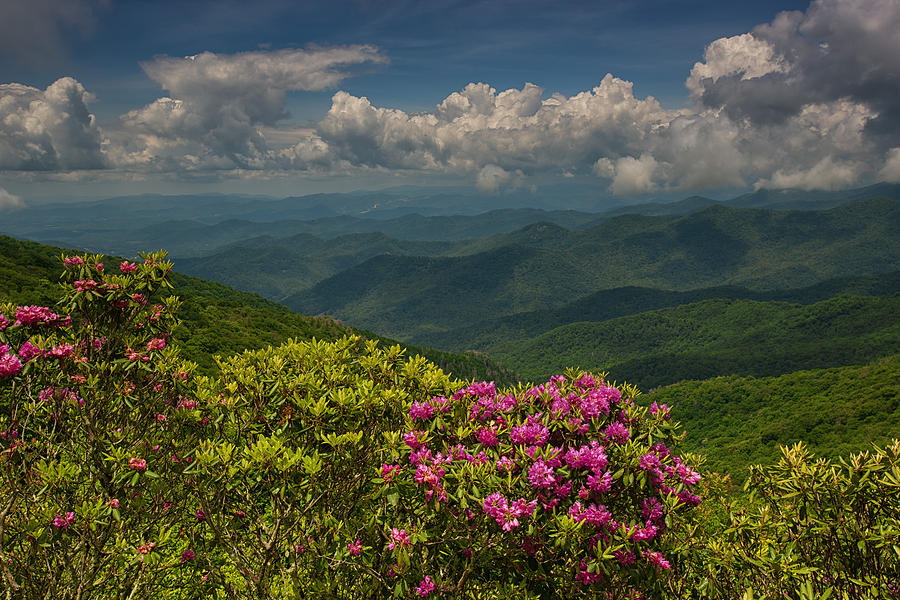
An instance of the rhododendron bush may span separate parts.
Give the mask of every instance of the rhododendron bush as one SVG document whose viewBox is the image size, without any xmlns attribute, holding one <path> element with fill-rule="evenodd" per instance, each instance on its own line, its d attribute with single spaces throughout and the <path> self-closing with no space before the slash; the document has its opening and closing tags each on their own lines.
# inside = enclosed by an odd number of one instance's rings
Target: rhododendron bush
<svg viewBox="0 0 900 600">
<path fill-rule="evenodd" d="M 673 541 L 699 499 L 692 491 L 699 479 L 692 462 L 673 453 L 678 436 L 665 407 L 636 407 L 634 388 L 610 386 L 598 375 L 572 372 L 534 388 L 499 391 L 491 383 L 457 384 L 424 359 L 353 336 L 331 343 L 299 341 L 222 360 L 218 377 L 196 377 L 170 342 L 177 300 L 154 301 L 171 267 L 162 253 L 105 267 L 100 256 L 64 256 L 63 291 L 59 307 L 2 306 L 0 321 L 0 576 L 10 598 L 243 597 L 594 597 L 626 597 L 661 591 L 681 560 Z"/>
<path fill-rule="evenodd" d="M 178 405 L 190 382 L 192 365 L 181 363 L 167 339 L 174 322 L 175 299 L 154 304 L 152 295 L 167 284 L 165 277 L 171 267 L 162 254 L 146 255 L 143 262 L 103 266 L 100 256 L 66 257 L 60 308 L 3 305 L 0 317 L 0 577 L 8 597 L 29 598 L 125 597 L 179 585 L 191 588 L 178 569 L 190 526 L 183 517 L 189 505 L 182 488 L 183 466 L 174 459 L 194 445 L 191 416 L 179 414 Z"/>
<path fill-rule="evenodd" d="M 399 347 L 381 348 L 374 342 L 351 336 L 334 342 L 290 342 L 281 346 L 243 354 L 222 362 L 222 377 L 197 382 L 204 400 L 200 407 L 209 420 L 195 454 L 191 490 L 205 516 L 203 525 L 207 536 L 205 551 L 221 553 L 223 571 L 238 573 L 243 581 L 234 587 L 249 597 L 382 597 L 391 584 L 389 551 L 376 555 L 372 547 L 383 548 L 388 542 L 387 526 L 372 501 L 382 487 L 375 480 L 375 467 L 384 461 L 384 440 L 402 427 L 406 407 L 417 399 L 448 392 L 451 380 L 421 357 L 405 358 Z"/>
<path fill-rule="evenodd" d="M 900 443 L 838 461 L 813 460 L 801 445 L 787 450 L 777 466 L 751 468 L 750 496 L 735 499 L 726 478 L 698 475 L 699 457 L 678 453 L 679 429 L 666 405 L 640 406 L 633 386 L 609 384 L 602 375 L 571 370 L 540 385 L 498 390 L 493 383 L 457 383 L 423 358 L 355 336 L 331 342 L 297 341 L 220 360 L 217 376 L 199 377 L 171 341 L 178 300 L 157 301 L 172 265 L 158 252 L 135 262 L 105 261 L 99 256 L 63 256 L 62 297 L 57 307 L 0 305 L 0 585 L 8 599 L 369 598 L 896 598 L 900 545 Z"/>
<path fill-rule="evenodd" d="M 672 451 L 678 437 L 666 406 L 639 407 L 632 402 L 637 391 L 628 386 L 614 387 L 591 373 L 570 372 L 539 386 L 502 391 L 487 383 L 473 383 L 449 396 L 414 402 L 409 409 L 406 432 L 393 436 L 391 461 L 382 465 L 380 504 L 394 531 L 406 531 L 410 540 L 391 546 L 399 592 L 411 587 L 420 596 L 436 593 L 483 595 L 478 593 L 504 581 L 541 596 L 626 598 L 662 592 L 680 557 L 674 534 L 701 499 L 692 492 L 701 475 Z"/>
</svg>

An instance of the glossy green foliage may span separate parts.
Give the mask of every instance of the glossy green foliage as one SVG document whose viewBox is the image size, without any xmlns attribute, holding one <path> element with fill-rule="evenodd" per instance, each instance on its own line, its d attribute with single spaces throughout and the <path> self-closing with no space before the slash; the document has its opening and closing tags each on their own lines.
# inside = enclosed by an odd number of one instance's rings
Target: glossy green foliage
<svg viewBox="0 0 900 600">
<path fill-rule="evenodd" d="M 691 586 L 699 597 L 716 598 L 773 599 L 790 598 L 796 600 L 829 599 L 893 599 L 900 596 L 900 495 L 900 441 L 895 440 L 886 446 L 834 461 L 814 458 L 802 444 L 782 448 L 782 460 L 770 467 L 751 467 L 751 476 L 747 484 L 750 495 L 728 508 L 720 535 L 695 541 L 692 554 L 694 565 L 685 587 Z"/>
<path fill-rule="evenodd" d="M 3 305 L 0 325 L 0 361 L 6 366 L 0 373 L 0 575 L 8 598 L 104 598 L 147 597 L 174 586 L 193 587 L 178 568 L 187 526 L 182 465 L 173 459 L 194 445 L 196 429 L 190 414 L 178 410 L 195 365 L 179 361 L 177 350 L 168 342 L 178 302 L 172 297 L 157 303 L 156 292 L 169 286 L 166 277 L 171 267 L 162 254 L 151 254 L 138 264 L 101 263 L 100 255 L 71 258 L 64 273 L 60 315 L 46 307 Z"/>
<path fill-rule="evenodd" d="M 217 556 L 216 572 L 238 572 L 244 582 L 235 588 L 248 597 L 364 597 L 383 589 L 386 565 L 355 566 L 348 558 L 347 542 L 360 538 L 375 540 L 381 535 L 381 523 L 371 506 L 378 488 L 373 479 L 385 458 L 384 439 L 401 426 L 405 409 L 412 400 L 449 392 L 450 379 L 422 357 L 406 357 L 399 345 L 381 349 L 375 342 L 357 337 L 345 337 L 333 342 L 291 341 L 281 346 L 242 354 L 221 362 L 221 377 L 198 380 L 199 407 L 208 421 L 197 450 L 190 488 L 206 516 L 204 556 Z"/>
</svg>

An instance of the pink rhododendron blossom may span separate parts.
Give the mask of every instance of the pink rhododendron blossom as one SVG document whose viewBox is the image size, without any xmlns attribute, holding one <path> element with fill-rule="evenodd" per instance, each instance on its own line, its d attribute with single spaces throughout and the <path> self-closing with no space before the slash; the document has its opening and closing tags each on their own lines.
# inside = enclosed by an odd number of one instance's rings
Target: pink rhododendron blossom
<svg viewBox="0 0 900 600">
<path fill-rule="evenodd" d="M 74 523 L 75 519 L 75 512 L 67 512 L 64 518 L 61 514 L 56 514 L 51 524 L 59 529 L 66 529 Z"/>
<path fill-rule="evenodd" d="M 612 475 L 609 471 L 605 471 L 601 475 L 589 474 L 587 478 L 587 485 L 590 490 L 597 493 L 606 493 L 611 489 L 612 483 Z"/>
<path fill-rule="evenodd" d="M 413 402 L 409 410 L 409 414 L 410 418 L 420 420 L 430 420 L 434 413 L 434 407 L 426 401 L 419 402 Z"/>
<path fill-rule="evenodd" d="M 0 314 L 0 331 L 4 331 L 8 326 L 10 322 L 9 319 L 2 314 Z"/>
<path fill-rule="evenodd" d="M 76 292 L 83 292 L 87 291 L 96 290 L 98 286 L 97 282 L 92 279 L 86 280 L 77 280 L 73 282 L 76 288 Z"/>
<path fill-rule="evenodd" d="M 138 266 L 135 264 L 127 261 L 123 261 L 119 266 L 120 271 L 124 273 L 130 272 L 134 272 Z"/>
<path fill-rule="evenodd" d="M 670 419 L 670 407 L 665 404 L 660 405 L 654 401 L 649 408 L 649 414 L 656 416 L 660 416 L 665 419 Z"/>
<path fill-rule="evenodd" d="M 46 325 L 52 322 L 59 320 L 59 315 L 52 312 L 49 308 L 31 305 L 19 307 L 15 313 L 16 323 L 31 326 L 39 326 Z"/>
<path fill-rule="evenodd" d="M 198 509 L 195 515 L 195 519 L 199 522 L 207 521 L 206 520 L 207 517 L 206 514 L 202 509 Z"/>
<path fill-rule="evenodd" d="M 144 471 L 147 465 L 146 460 L 139 458 L 133 457 L 129 459 L 129 467 L 134 470 L 140 471 Z"/>
<path fill-rule="evenodd" d="M 476 432 L 476 437 L 481 444 L 486 447 L 493 447 L 499 444 L 496 429 L 491 427 L 481 427 Z"/>
<path fill-rule="evenodd" d="M 416 594 L 421 597 L 426 597 L 437 588 L 430 576 L 426 576 L 419 584 L 415 589 Z"/>
<path fill-rule="evenodd" d="M 658 527 L 654 525 L 648 525 L 644 528 L 638 529 L 633 532 L 631 538 L 634 541 L 649 541 L 653 539 L 657 536 L 658 531 Z"/>
<path fill-rule="evenodd" d="M 611 515 L 604 505 L 592 504 L 584 508 L 580 501 L 576 501 L 569 510 L 569 516 L 573 518 L 576 522 L 585 522 L 592 525 L 598 529 L 610 522 Z"/>
<path fill-rule="evenodd" d="M 381 468 L 381 477 L 387 482 L 391 481 L 399 470 L 400 469 L 400 465 L 384 463 Z"/>
<path fill-rule="evenodd" d="M 84 262 L 83 258 L 79 256 L 73 256 L 69 257 L 64 257 L 64 264 L 67 266 L 75 266 L 82 265 Z"/>
<path fill-rule="evenodd" d="M 361 540 L 358 539 L 353 542 L 348 542 L 346 546 L 352 556 L 358 556 L 361 552 L 362 547 L 361 544 Z"/>
<path fill-rule="evenodd" d="M 148 554 L 152 551 L 155 546 L 155 542 L 149 542 L 142 545 L 137 548 L 136 552 L 143 555 Z"/>
<path fill-rule="evenodd" d="M 73 354 L 74 350 L 74 346 L 65 344 L 63 344 L 54 347 L 45 353 L 47 357 L 60 359 L 69 357 Z"/>
<path fill-rule="evenodd" d="M 576 575 L 576 580 L 586 586 L 597 582 L 602 579 L 602 573 L 591 573 L 588 569 L 587 561 L 582 560 L 580 566 L 578 575 Z"/>
<path fill-rule="evenodd" d="M 513 427 L 510 432 L 510 438 L 513 444 L 527 444 L 539 446 L 546 444 L 549 438 L 549 429 L 545 426 L 539 423 L 529 424 Z"/>
<path fill-rule="evenodd" d="M 602 472 L 606 467 L 608 462 L 608 458 L 602 446 L 595 439 L 589 443 L 578 448 L 570 448 L 566 453 L 564 458 L 567 465 L 571 468 L 576 468 L 589 469 L 596 474 Z"/>
<path fill-rule="evenodd" d="M 405 529 L 392 528 L 391 533 L 391 541 L 388 545 L 388 550 L 393 550 L 398 546 L 401 548 L 406 548 L 410 546 L 411 540 Z"/>
<path fill-rule="evenodd" d="M 608 440 L 620 445 L 626 443 L 630 437 L 630 430 L 623 424 L 617 421 L 612 423 L 606 428 L 604 432 Z"/>
<path fill-rule="evenodd" d="M 443 468 L 421 464 L 417 467 L 414 479 L 417 484 L 427 486 L 426 496 L 426 500 L 430 501 L 435 494 L 437 496 L 438 501 L 447 501 L 447 495 L 440 482 L 445 473 Z"/>
<path fill-rule="evenodd" d="M 119 500 L 115 498 L 111 499 L 106 502 L 106 505 L 111 507 L 114 508 L 119 508 Z"/>
<path fill-rule="evenodd" d="M 162 349 L 166 347 L 166 342 L 164 338 L 152 338 L 146 345 L 147 351 L 153 351 Z"/>
<path fill-rule="evenodd" d="M 32 344 L 30 340 L 24 343 L 20 348 L 18 354 L 23 361 L 27 362 L 37 357 L 40 357 L 42 353 L 40 349 Z"/>
<path fill-rule="evenodd" d="M 439 397 L 435 397 L 431 399 L 431 404 L 437 412 L 447 414 L 450 410 L 450 401 L 445 397 L 441 396 Z"/>
<path fill-rule="evenodd" d="M 194 551 L 190 549 L 186 549 L 181 556 L 180 562 L 183 564 L 194 560 L 195 556 Z"/>
<path fill-rule="evenodd" d="M 555 483 L 554 470 L 543 460 L 538 460 L 528 469 L 528 479 L 530 484 L 535 488 L 540 489 L 553 487 Z"/>
<path fill-rule="evenodd" d="M 643 550 L 642 555 L 648 562 L 656 567 L 657 571 L 667 570 L 671 568 L 669 561 L 665 559 L 660 552 Z"/>
<path fill-rule="evenodd" d="M 484 499 L 482 507 L 485 513 L 496 521 L 501 526 L 504 531 L 510 531 L 520 525 L 519 518 L 532 516 L 537 506 L 537 500 L 533 500 L 529 502 L 522 498 L 511 503 L 499 492 L 495 492 Z"/>
<path fill-rule="evenodd" d="M 20 372 L 22 368 L 22 364 L 19 358 L 14 354 L 6 353 L 1 355 L 0 356 L 0 377 L 11 377 Z"/>
<path fill-rule="evenodd" d="M 407 432 L 404 436 L 404 443 L 413 450 L 416 450 L 424 446 L 426 437 L 426 432 L 417 430 Z"/>
<path fill-rule="evenodd" d="M 512 472 L 517 469 L 517 465 L 514 459 L 507 456 L 503 456 L 495 462 L 496 466 L 499 471 L 506 472 Z"/>
</svg>

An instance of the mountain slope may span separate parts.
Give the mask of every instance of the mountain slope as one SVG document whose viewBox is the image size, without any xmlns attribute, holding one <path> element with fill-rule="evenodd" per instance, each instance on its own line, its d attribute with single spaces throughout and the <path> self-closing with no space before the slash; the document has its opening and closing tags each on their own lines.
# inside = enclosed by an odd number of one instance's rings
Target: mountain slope
<svg viewBox="0 0 900 600">
<path fill-rule="evenodd" d="M 397 336 L 450 328 L 458 324 L 480 319 L 485 314 L 503 315 L 555 304 L 580 294 L 586 289 L 582 282 L 592 277 L 592 273 L 569 255 L 549 249 L 518 246 L 505 246 L 498 249 L 469 256 L 455 257 L 429 257 L 379 256 L 321 282 L 309 290 L 287 298 L 284 303 L 295 310 L 309 314 L 329 313 L 359 325 Z"/>
<path fill-rule="evenodd" d="M 884 444 L 900 432 L 900 356 L 895 355 L 877 360 L 867 365 L 795 372 L 777 377 L 760 378 L 729 376 L 700 381 L 687 381 L 662 388 L 641 397 L 641 405 L 655 402 L 673 407 L 672 417 L 683 424 L 687 433 L 686 448 L 707 456 L 707 469 L 732 474 L 736 483 L 742 484 L 748 464 L 771 464 L 781 455 L 778 446 L 804 441 L 816 455 L 831 458 L 865 450 L 872 444 Z"/>
<path fill-rule="evenodd" d="M 549 223 L 533 224 L 518 231 L 466 243 L 465 250 L 482 249 L 479 253 L 453 258 L 379 256 L 322 281 L 307 290 L 285 299 L 284 303 L 299 312 L 331 314 L 359 326 L 382 330 L 402 339 L 424 341 L 428 335 L 471 325 L 489 315 L 501 317 L 528 310 L 555 309 L 587 294 L 629 285 L 680 291 L 725 285 L 739 285 L 760 291 L 810 286 L 830 278 L 888 272 L 900 265 L 900 200 L 872 199 L 824 211 L 776 211 L 712 206 L 682 217 L 621 216 L 585 231 L 571 231 Z"/>
<path fill-rule="evenodd" d="M 348 334 L 357 334 L 392 345 L 396 342 L 373 333 L 350 328 L 330 318 L 305 316 L 293 313 L 283 306 L 249 293 L 236 291 L 221 284 L 187 276 L 176 272 L 169 277 L 175 289 L 171 292 L 183 301 L 179 315 L 183 324 L 174 333 L 174 337 L 182 346 L 188 358 L 198 363 L 205 372 L 215 371 L 214 355 L 227 356 L 245 350 L 280 344 L 290 338 L 334 339 Z M 52 304 L 58 296 L 58 276 L 61 271 L 59 256 L 70 251 L 0 235 L 0 301 L 18 304 Z M 458 354 L 407 345 L 407 352 L 421 354 L 457 377 L 469 379 L 494 379 L 500 382 L 512 382 L 518 378 L 515 374 L 496 365 L 484 356 L 470 353 Z"/>
<path fill-rule="evenodd" d="M 883 296 L 900 292 L 900 270 L 884 274 L 830 279 L 808 287 L 786 290 L 754 291 L 740 286 L 722 286 L 685 291 L 675 291 L 631 286 L 600 291 L 582 297 L 555 309 L 524 312 L 505 317 L 488 319 L 461 328 L 419 337 L 422 343 L 452 350 L 472 349 L 487 352 L 498 344 L 527 339 L 568 324 L 587 321 L 603 321 L 653 310 L 712 299 L 775 301 L 809 304 L 840 295 Z"/>
<path fill-rule="evenodd" d="M 566 325 L 526 341 L 501 344 L 491 348 L 488 354 L 531 380 L 540 380 L 569 366 L 609 372 L 611 378 L 636 384 L 644 390 L 685 379 L 700 379 L 728 374 L 768 376 L 804 369 L 859 364 L 900 351 L 900 293 L 884 297 L 863 297 L 841 296 L 808 305 L 742 300 L 710 300 L 647 312 L 596 323 L 591 322 Z"/>
</svg>

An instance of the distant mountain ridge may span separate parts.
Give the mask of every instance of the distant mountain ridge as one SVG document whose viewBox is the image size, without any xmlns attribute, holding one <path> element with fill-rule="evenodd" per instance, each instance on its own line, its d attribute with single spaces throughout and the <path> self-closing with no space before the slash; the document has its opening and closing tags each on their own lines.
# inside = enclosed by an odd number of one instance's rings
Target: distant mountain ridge
<svg viewBox="0 0 900 600">
<path fill-rule="evenodd" d="M 643 286 L 678 291 L 733 284 L 759 291 L 805 287 L 831 278 L 892 271 L 900 262 L 900 200 L 869 199 L 823 211 L 779 211 L 712 206 L 685 216 L 655 217 L 625 214 L 586 230 L 570 231 L 551 224 L 535 224 L 518 231 L 478 241 L 485 250 L 462 257 L 377 256 L 328 278 L 283 301 L 296 311 L 311 314 L 324 313 L 410 341 L 482 321 L 485 315 L 502 317 L 525 311 L 558 308 L 590 293 L 627 286 Z"/>
<path fill-rule="evenodd" d="M 571 229 L 588 228 L 621 214 L 670 215 L 686 214 L 711 205 L 799 210 L 817 210 L 872 197 L 900 198 L 900 184 L 878 184 L 867 187 L 836 192 L 780 191 L 761 190 L 722 202 L 696 195 L 676 202 L 652 202 L 632 205 L 599 197 L 592 202 L 567 202 L 558 190 L 543 198 L 524 195 L 496 196 L 420 188 L 338 194 L 315 194 L 277 198 L 250 195 L 206 194 L 171 196 L 148 194 L 82 202 L 44 203 L 5 213 L 0 232 L 41 242 L 127 255 L 152 247 L 164 247 L 175 257 L 197 257 L 212 254 L 223 246 L 256 236 L 284 237 L 306 232 L 324 238 L 353 233 L 381 231 L 392 237 L 411 240 L 459 240 L 512 231 L 533 222 L 550 221 Z M 230 221 L 247 223 L 239 226 L 218 226 Z"/>
</svg>

